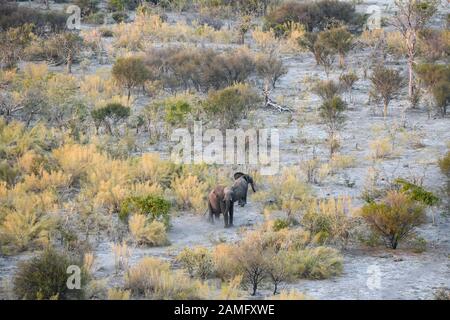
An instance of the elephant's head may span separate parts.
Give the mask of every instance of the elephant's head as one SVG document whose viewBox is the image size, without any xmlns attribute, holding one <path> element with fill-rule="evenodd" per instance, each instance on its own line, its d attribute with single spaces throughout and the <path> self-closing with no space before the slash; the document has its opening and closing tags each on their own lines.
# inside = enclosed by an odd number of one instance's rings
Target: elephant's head
<svg viewBox="0 0 450 320">
<path fill-rule="evenodd" d="M 250 175 L 242 173 L 243 172 L 236 172 L 234 175 L 234 179 L 237 180 L 241 178 L 244 179 L 247 183 L 251 185 L 253 192 L 256 192 L 255 185 L 253 179 Z"/>
</svg>

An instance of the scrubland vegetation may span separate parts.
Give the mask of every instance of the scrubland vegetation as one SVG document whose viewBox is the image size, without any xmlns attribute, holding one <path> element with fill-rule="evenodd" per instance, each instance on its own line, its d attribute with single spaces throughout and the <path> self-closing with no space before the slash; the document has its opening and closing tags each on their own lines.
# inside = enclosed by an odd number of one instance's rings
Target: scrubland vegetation
<svg viewBox="0 0 450 320">
<path fill-rule="evenodd" d="M 448 112 L 450 89 L 448 7 L 434 0 L 391 0 L 383 13 L 380 29 L 369 26 L 365 1 L 319 0 L 315 1 L 249 0 L 230 1 L 164 0 L 157 1 L 99 0 L 9 2 L 0 0 L 0 277 L 0 298 L 39 299 L 246 299 L 253 295 L 265 299 L 314 299 L 305 286 L 339 286 L 341 280 L 366 275 L 366 270 L 346 272 L 347 265 L 386 251 L 395 257 L 385 269 L 396 270 L 395 262 L 447 264 L 449 247 L 450 143 Z M 224 133 L 229 129 L 280 128 L 280 173 L 263 177 L 255 165 L 179 164 L 169 159 L 174 142 L 170 137 L 175 128 L 191 128 L 199 120 L 204 128 Z M 224 231 L 221 224 L 210 225 L 206 220 L 207 196 L 216 185 L 230 186 L 235 171 L 251 172 L 258 190 L 250 194 L 247 206 L 235 208 L 235 227 Z M 421 292 L 412 298 L 448 299 L 448 276 L 446 283 L 421 283 Z M 81 30 L 68 29 L 66 7 L 73 3 L 81 8 Z M 67 289 L 67 269 L 70 265 L 80 266 L 81 289 Z"/>
</svg>

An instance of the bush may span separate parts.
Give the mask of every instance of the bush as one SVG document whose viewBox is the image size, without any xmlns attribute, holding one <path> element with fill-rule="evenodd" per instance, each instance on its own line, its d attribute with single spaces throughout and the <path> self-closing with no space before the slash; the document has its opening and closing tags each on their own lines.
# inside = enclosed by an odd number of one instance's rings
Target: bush
<svg viewBox="0 0 450 320">
<path fill-rule="evenodd" d="M 181 98 L 177 99 L 178 98 L 171 98 L 173 99 L 168 99 L 164 101 L 165 115 L 165 121 L 173 126 L 178 125 L 182 125 L 186 124 L 187 118 L 190 113 L 192 108 L 189 102 Z"/>
<path fill-rule="evenodd" d="M 258 75 L 264 81 L 266 86 L 270 86 L 272 89 L 276 87 L 276 83 L 283 75 L 287 74 L 288 71 L 281 60 L 271 55 L 259 55 L 255 62 Z"/>
<path fill-rule="evenodd" d="M 255 62 L 251 52 L 247 49 L 238 49 L 221 53 L 212 49 L 184 48 L 170 47 L 166 48 L 152 49 L 146 57 L 146 64 L 156 78 L 161 80 L 165 87 L 173 90 L 182 88 L 184 90 L 192 89 L 206 93 L 212 89 L 216 90 L 231 86 L 236 83 L 244 83 L 255 73 Z M 166 66 L 163 68 L 159 67 L 162 65 Z"/>
<path fill-rule="evenodd" d="M 50 32 L 57 32 L 63 30 L 66 26 L 66 22 L 68 17 L 67 13 L 55 11 L 44 11 L 37 9 L 30 8 L 23 6 L 19 6 L 17 3 L 2 1 L 0 3 L 0 29 L 5 30 L 18 27 L 27 24 L 32 24 L 34 33 L 39 34 L 50 31 Z"/>
<path fill-rule="evenodd" d="M 304 215 L 301 222 L 302 226 L 308 231 L 309 231 L 314 242 L 322 244 L 330 243 L 335 244 L 339 244 L 343 247 L 346 246 L 350 238 L 350 234 L 353 223 L 351 216 L 351 202 L 349 198 L 342 197 L 337 199 L 331 199 L 314 202 L 312 203 L 310 208 Z"/>
<path fill-rule="evenodd" d="M 394 185 L 395 184 L 399 185 L 401 192 L 406 194 L 410 198 L 415 201 L 417 201 L 426 205 L 431 206 L 435 205 L 439 202 L 439 198 L 434 195 L 433 193 L 426 190 L 423 187 L 410 182 L 404 179 L 399 178 L 394 181 Z"/>
<path fill-rule="evenodd" d="M 319 114 L 321 118 L 325 123 L 328 134 L 328 141 L 330 149 L 330 155 L 332 155 L 338 147 L 339 143 L 336 137 L 337 132 L 343 128 L 346 119 L 343 113 L 347 109 L 347 105 L 339 96 L 335 96 L 328 100 L 324 101 L 321 105 Z"/>
<path fill-rule="evenodd" d="M 437 300 L 450 300 L 450 288 L 440 288 L 436 290 L 434 294 L 434 299 Z"/>
<path fill-rule="evenodd" d="M 278 218 L 274 221 L 273 225 L 272 230 L 276 232 L 281 230 L 289 228 L 290 224 L 290 222 L 286 219 L 282 219 Z"/>
<path fill-rule="evenodd" d="M 117 130 L 115 127 L 122 121 L 126 120 L 130 115 L 130 108 L 123 105 L 119 103 L 108 103 L 106 106 L 95 109 L 90 113 L 93 119 L 96 124 L 97 128 L 101 125 L 105 126 L 109 134 L 113 134 L 113 128 Z"/>
<path fill-rule="evenodd" d="M 208 187 L 206 183 L 198 180 L 197 176 L 187 175 L 189 176 L 175 178 L 172 184 L 172 187 L 176 197 L 178 205 L 183 209 L 193 209 L 197 213 L 204 213 L 206 208 L 206 203 L 205 199 L 207 192 Z"/>
<path fill-rule="evenodd" d="M 342 69 L 345 63 L 345 57 L 350 50 L 352 49 L 353 45 L 353 37 L 350 32 L 348 32 L 346 27 L 337 27 L 319 33 L 317 41 L 326 48 L 335 53 L 339 55 L 339 64 Z"/>
<path fill-rule="evenodd" d="M 355 8 L 350 2 L 346 2 L 333 0 L 319 0 L 321 1 L 309 2 L 287 2 L 275 9 L 266 16 L 265 27 L 268 29 L 273 28 L 279 36 L 286 32 L 286 25 L 293 22 L 303 24 L 309 32 L 315 29 L 323 30 L 331 23 L 341 22 L 341 23 L 355 26 L 360 25 L 362 21 L 361 15 L 355 12 Z"/>
<path fill-rule="evenodd" d="M 205 298 L 207 289 L 198 281 L 191 280 L 183 274 L 178 272 L 172 273 L 169 264 L 155 258 L 148 257 L 143 259 L 135 266 L 131 268 L 126 275 L 125 280 L 125 288 L 131 290 L 133 295 L 143 295 L 147 298 L 154 299 L 181 300 L 192 300 Z"/>
<path fill-rule="evenodd" d="M 317 83 L 313 88 L 313 92 L 316 94 L 324 101 L 330 100 L 339 94 L 341 90 L 340 84 L 336 82 L 331 80 L 322 80 L 317 82 Z"/>
<path fill-rule="evenodd" d="M 396 249 L 400 241 L 413 234 L 414 229 L 425 222 L 426 216 L 423 206 L 411 199 L 405 194 L 400 192 L 390 191 L 381 203 L 370 203 L 364 206 L 361 210 L 361 215 L 371 228 L 373 232 L 380 235 L 383 239 L 386 246 L 391 248 Z"/>
<path fill-rule="evenodd" d="M 176 259 L 188 272 L 191 277 L 197 277 L 204 280 L 211 276 L 213 272 L 214 268 L 214 264 L 212 256 L 208 249 L 203 247 L 196 247 L 192 249 L 188 248 L 184 248 L 181 252 Z"/>
<path fill-rule="evenodd" d="M 254 90 L 250 86 L 242 84 L 238 84 L 221 90 L 210 92 L 207 98 L 204 102 L 203 105 L 204 110 L 210 119 L 217 121 L 222 130 L 231 129 L 237 126 L 237 122 L 248 114 L 251 110 L 256 108 L 261 99 Z"/>
<path fill-rule="evenodd" d="M 113 20 L 117 23 L 119 23 L 126 22 L 126 21 L 128 18 L 128 14 L 125 12 L 113 12 L 112 15 Z"/>
<path fill-rule="evenodd" d="M 325 279 L 342 274 L 343 264 L 343 259 L 341 255 L 339 255 L 338 251 L 334 249 L 325 247 L 316 247 L 318 248 L 307 249 L 292 253 L 290 259 L 294 274 L 300 278 L 313 279 Z"/>
<path fill-rule="evenodd" d="M 171 207 L 170 202 L 158 196 L 149 195 L 149 196 L 136 197 L 136 196 L 127 198 L 122 202 L 119 214 L 119 218 L 123 221 L 126 221 L 131 214 L 141 214 L 146 216 L 151 222 L 155 220 L 161 222 L 168 228 L 170 224 L 170 216 L 169 212 Z"/>
<path fill-rule="evenodd" d="M 83 288 L 88 281 L 87 274 L 84 270 L 81 275 L 81 289 L 68 289 L 67 283 L 69 275 L 67 272 L 67 268 L 72 265 L 82 266 L 82 261 L 71 257 L 66 254 L 60 253 L 52 249 L 47 249 L 38 256 L 31 259 L 20 264 L 18 271 L 14 278 L 14 292 L 19 299 L 59 299 L 63 300 L 70 299 L 83 299 L 84 293 Z"/>
<path fill-rule="evenodd" d="M 384 107 L 383 112 L 385 118 L 388 112 L 388 106 L 391 100 L 395 98 L 399 93 L 404 84 L 403 79 L 400 74 L 397 70 L 387 68 L 381 65 L 377 65 L 374 69 L 372 74 L 370 78 L 372 84 L 372 88 L 370 94 L 373 97 L 377 100 L 382 100 Z"/>
<path fill-rule="evenodd" d="M 269 178 L 269 190 L 267 193 L 261 192 L 259 196 L 265 196 L 272 202 L 268 207 L 269 210 L 281 210 L 286 213 L 288 221 L 293 222 L 298 216 L 304 212 L 311 198 L 311 192 L 309 187 L 302 181 L 298 177 L 297 172 L 293 169 L 284 169 L 281 175 Z"/>
<path fill-rule="evenodd" d="M 142 86 L 146 81 L 150 79 L 150 73 L 146 66 L 141 58 L 137 57 L 126 57 L 117 59 L 112 69 L 112 76 L 119 84 L 127 89 L 128 100 L 130 100 L 131 90 L 139 86 Z"/>
<path fill-rule="evenodd" d="M 450 102 L 450 67 L 446 65 L 432 64 L 420 64 L 415 68 L 420 80 L 425 87 L 434 99 L 435 105 L 437 109 L 442 116 L 445 116 L 447 109 L 447 107 Z"/>
<path fill-rule="evenodd" d="M 134 214 L 129 220 L 129 229 L 134 241 L 139 245 L 157 246 L 161 246 L 169 244 L 164 224 L 158 221 L 154 221 L 150 222 L 148 218 L 144 215 L 140 214 Z"/>
</svg>

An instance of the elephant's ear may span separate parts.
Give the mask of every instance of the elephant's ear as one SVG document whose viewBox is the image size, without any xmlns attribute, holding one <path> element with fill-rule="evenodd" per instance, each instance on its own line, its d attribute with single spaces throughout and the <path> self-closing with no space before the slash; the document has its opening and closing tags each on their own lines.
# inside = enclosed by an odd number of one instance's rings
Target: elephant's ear
<svg viewBox="0 0 450 320">
<path fill-rule="evenodd" d="M 236 172 L 234 175 L 234 179 L 236 180 L 243 176 L 245 176 L 245 174 L 241 172 Z"/>
</svg>

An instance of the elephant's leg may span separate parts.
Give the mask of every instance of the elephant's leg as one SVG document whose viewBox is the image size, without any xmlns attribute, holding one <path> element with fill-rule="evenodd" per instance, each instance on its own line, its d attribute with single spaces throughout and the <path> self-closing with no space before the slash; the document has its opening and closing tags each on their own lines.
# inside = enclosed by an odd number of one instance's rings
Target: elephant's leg
<svg viewBox="0 0 450 320">
<path fill-rule="evenodd" d="M 212 223 L 214 223 L 214 214 L 213 209 L 210 202 L 208 200 L 208 208 L 209 212 L 208 221 Z"/>
<path fill-rule="evenodd" d="M 229 227 L 229 223 L 228 219 L 229 217 L 228 212 L 224 212 L 224 227 L 227 228 Z"/>
<path fill-rule="evenodd" d="M 233 206 L 234 208 L 233 204 L 231 207 L 230 205 L 229 214 L 229 225 L 232 226 L 233 226 L 233 218 L 234 210 Z"/>
</svg>

